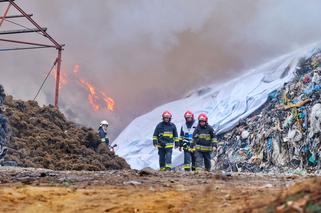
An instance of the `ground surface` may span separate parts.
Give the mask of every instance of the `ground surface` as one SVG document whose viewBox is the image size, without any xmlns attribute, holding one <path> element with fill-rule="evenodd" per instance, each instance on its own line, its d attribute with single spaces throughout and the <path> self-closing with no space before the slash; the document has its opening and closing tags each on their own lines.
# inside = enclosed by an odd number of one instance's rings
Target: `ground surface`
<svg viewBox="0 0 321 213">
<path fill-rule="evenodd" d="M 296 182 L 300 182 L 305 178 L 298 176 L 238 174 L 226 175 L 215 173 L 192 174 L 167 172 L 161 173 L 150 170 L 141 172 L 135 171 L 78 172 L 58 172 L 49 170 L 33 169 L 5 168 L 0 169 L 0 212 L 127 212 L 263 212 L 262 208 L 280 200 L 284 194 L 284 189 Z"/>
</svg>

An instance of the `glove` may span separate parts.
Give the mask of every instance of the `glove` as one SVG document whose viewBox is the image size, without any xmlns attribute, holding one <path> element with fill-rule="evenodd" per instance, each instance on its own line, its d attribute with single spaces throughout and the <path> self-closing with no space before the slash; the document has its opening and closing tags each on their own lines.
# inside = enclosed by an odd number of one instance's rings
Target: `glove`
<svg viewBox="0 0 321 213">
<path fill-rule="evenodd" d="M 106 138 L 105 142 L 108 146 L 110 142 L 109 138 Z"/>
<path fill-rule="evenodd" d="M 180 147 L 180 141 L 175 141 L 175 149 Z"/>
<path fill-rule="evenodd" d="M 153 144 L 155 148 L 156 147 L 158 146 L 158 141 L 157 140 L 153 140 Z"/>
</svg>

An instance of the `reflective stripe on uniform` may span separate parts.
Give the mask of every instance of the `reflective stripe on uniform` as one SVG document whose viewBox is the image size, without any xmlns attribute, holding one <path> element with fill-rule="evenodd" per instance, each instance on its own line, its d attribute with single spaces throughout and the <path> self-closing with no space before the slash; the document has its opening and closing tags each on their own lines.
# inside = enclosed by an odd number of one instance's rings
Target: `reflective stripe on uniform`
<svg viewBox="0 0 321 213">
<path fill-rule="evenodd" d="M 215 139 L 212 139 L 212 142 L 217 144 L 219 142 Z"/>
<path fill-rule="evenodd" d="M 158 140 L 158 138 L 159 137 L 155 136 L 154 135 L 153 140 Z"/>
<path fill-rule="evenodd" d="M 179 142 L 181 140 L 178 138 L 174 138 L 175 143 L 176 142 Z"/>
<path fill-rule="evenodd" d="M 173 148 L 174 147 L 173 143 L 167 143 L 165 147 L 166 148 Z"/>
<path fill-rule="evenodd" d="M 196 145 L 195 148 L 196 150 L 203 151 L 213 151 L 213 148 L 210 146 L 206 146 Z"/>
<path fill-rule="evenodd" d="M 170 164 L 166 164 L 165 168 L 172 168 L 172 165 Z"/>
<path fill-rule="evenodd" d="M 188 164 L 187 164 L 182 167 L 185 169 L 190 169 L 192 167 Z"/>
<path fill-rule="evenodd" d="M 162 136 L 165 137 L 173 138 L 173 133 L 171 132 L 164 132 Z"/>
<path fill-rule="evenodd" d="M 200 139 L 211 140 L 211 135 L 209 134 L 199 134 L 198 137 Z"/>
<path fill-rule="evenodd" d="M 218 142 L 218 145 L 224 145 L 224 142 Z"/>
<path fill-rule="evenodd" d="M 165 168 L 160 168 L 160 171 L 165 171 Z"/>
<path fill-rule="evenodd" d="M 196 167 L 195 170 L 195 172 L 201 172 L 203 169 L 200 167 Z"/>
</svg>

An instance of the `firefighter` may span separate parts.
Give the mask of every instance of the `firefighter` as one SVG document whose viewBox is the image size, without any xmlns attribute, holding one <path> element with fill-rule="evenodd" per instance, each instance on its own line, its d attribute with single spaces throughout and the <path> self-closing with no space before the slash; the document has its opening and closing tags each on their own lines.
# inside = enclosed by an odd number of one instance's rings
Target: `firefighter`
<svg viewBox="0 0 321 213">
<path fill-rule="evenodd" d="M 204 115 L 203 113 L 199 115 L 198 120 L 198 125 L 195 130 L 193 134 L 193 144 L 195 147 L 196 165 L 196 169 L 197 171 L 201 170 L 201 169 L 204 163 L 205 165 L 205 170 L 210 172 L 211 168 L 211 155 L 213 151 L 213 147 L 217 148 L 217 142 L 215 138 L 214 130 L 208 123 L 208 118 L 205 113 Z"/>
<path fill-rule="evenodd" d="M 105 143 L 106 143 L 106 144 L 109 149 L 110 143 L 109 138 L 107 132 L 108 132 L 108 128 L 109 124 L 106 120 L 102 120 L 104 121 L 101 121 L 98 131 L 100 137 L 102 142 Z"/>
<path fill-rule="evenodd" d="M 181 128 L 180 135 L 180 142 L 179 147 L 180 145 L 180 151 L 183 147 L 184 155 L 184 165 L 183 167 L 185 171 L 191 171 L 189 170 L 195 171 L 195 163 L 196 161 L 194 151 L 192 144 L 193 134 L 197 126 L 197 122 L 195 122 L 194 115 L 191 111 L 187 111 L 186 113 L 185 111 L 184 117 L 186 122 L 185 123 Z"/>
<path fill-rule="evenodd" d="M 160 171 L 166 171 L 164 170 L 170 171 L 172 168 L 172 152 L 174 145 L 175 144 L 179 142 L 176 125 L 171 122 L 172 116 L 171 112 L 165 111 L 162 115 L 162 122 L 159 123 L 155 129 L 153 136 L 153 145 L 157 148 L 158 148 L 159 159 Z"/>
</svg>

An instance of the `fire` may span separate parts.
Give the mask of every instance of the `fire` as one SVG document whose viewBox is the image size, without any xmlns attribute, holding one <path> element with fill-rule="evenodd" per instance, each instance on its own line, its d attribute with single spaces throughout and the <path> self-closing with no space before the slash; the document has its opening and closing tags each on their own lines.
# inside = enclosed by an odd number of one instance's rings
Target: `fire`
<svg viewBox="0 0 321 213">
<path fill-rule="evenodd" d="M 101 94 L 105 103 L 105 105 L 107 109 L 107 110 L 114 111 L 115 103 L 115 102 L 112 98 L 107 96 L 104 92 L 101 92 Z"/>
<path fill-rule="evenodd" d="M 78 77 L 78 76 L 80 72 L 80 65 L 76 63 L 73 67 L 73 78 L 77 80 L 78 83 L 88 91 L 88 94 L 87 99 L 89 104 L 94 112 L 97 112 L 101 110 L 114 111 L 115 109 L 115 100 L 112 98 L 106 95 L 104 91 L 97 89 L 97 87 L 93 84 L 88 81 L 85 80 Z M 67 85 L 68 85 L 70 76 L 69 77 L 65 71 L 61 71 L 60 76 L 60 82 L 59 89 L 61 89 Z M 51 74 L 54 78 L 55 80 L 56 78 L 56 70 L 54 69 Z"/>
<path fill-rule="evenodd" d="M 115 103 L 114 99 L 106 95 L 106 93 L 98 89 L 91 83 L 85 80 L 81 79 L 80 80 L 78 76 L 80 69 L 80 65 L 76 64 L 73 68 L 73 72 L 76 78 L 81 85 L 86 88 L 89 93 L 88 96 L 88 101 L 92 108 L 94 112 L 96 112 L 100 110 L 114 111 L 115 107 Z"/>
<path fill-rule="evenodd" d="M 68 77 L 65 71 L 62 70 L 60 73 L 59 89 L 62 89 L 64 87 L 68 84 Z M 54 77 L 55 81 L 57 77 L 56 76 L 57 72 L 55 68 L 51 73 L 51 75 Z"/>
<path fill-rule="evenodd" d="M 96 89 L 93 85 L 88 82 L 87 82 L 84 80 L 80 79 L 79 81 L 81 84 L 82 85 L 87 89 L 89 93 L 88 96 L 88 101 L 94 111 L 96 112 L 100 110 L 100 106 L 98 102 L 99 101 L 99 97 L 97 95 Z"/>
</svg>

